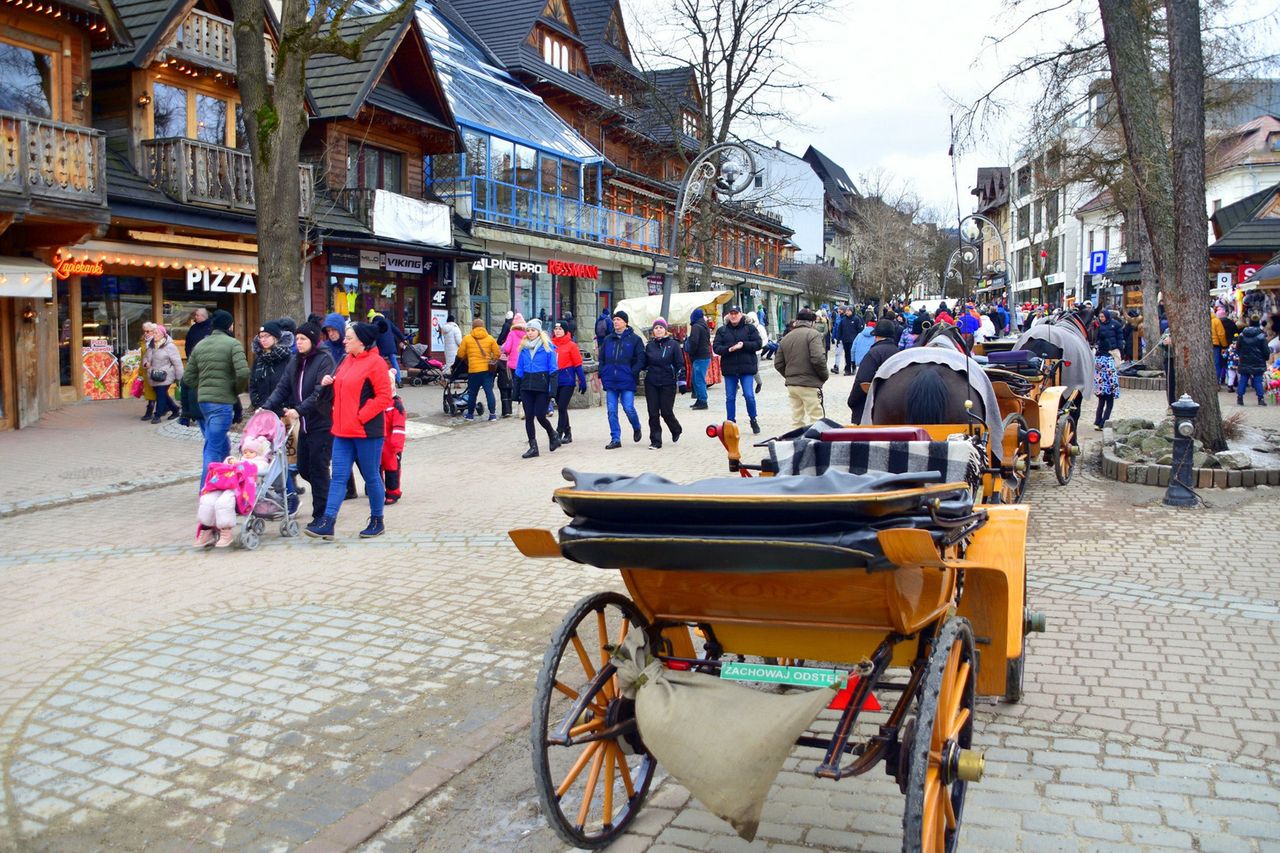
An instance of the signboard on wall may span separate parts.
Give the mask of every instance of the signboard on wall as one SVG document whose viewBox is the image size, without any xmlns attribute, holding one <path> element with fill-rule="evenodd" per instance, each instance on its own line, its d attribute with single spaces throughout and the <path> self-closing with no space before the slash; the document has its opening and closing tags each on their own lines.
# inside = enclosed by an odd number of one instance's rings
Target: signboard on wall
<svg viewBox="0 0 1280 853">
<path fill-rule="evenodd" d="M 415 256 L 386 253 L 383 257 L 383 268 L 390 272 L 397 272 L 413 274 L 422 274 L 424 267 L 424 259 L 420 256 Z"/>
<path fill-rule="evenodd" d="M 188 269 L 186 273 L 186 289 L 191 292 L 198 284 L 203 292 L 222 293 L 235 293 L 256 294 L 256 283 L 253 275 L 248 272 L 241 273 L 194 269 Z"/>
<path fill-rule="evenodd" d="M 375 251 L 361 250 L 359 254 L 359 267 L 365 269 L 381 269 L 382 263 L 382 258 L 381 253 Z"/>
<path fill-rule="evenodd" d="M 585 278 L 595 280 L 599 278 L 599 270 L 598 266 L 584 263 L 572 262 L 555 259 L 549 259 L 547 263 L 548 272 L 553 275 Z"/>
<path fill-rule="evenodd" d="M 661 294 L 665 279 L 665 275 L 655 273 L 646 277 L 648 289 L 648 294 L 652 296 Z"/>
<path fill-rule="evenodd" d="M 498 270 L 520 273 L 546 274 L 547 270 L 544 265 L 530 261 L 524 261 L 492 257 L 484 257 L 476 260 L 471 267 L 472 271 Z"/>
<path fill-rule="evenodd" d="M 1256 273 L 1262 264 L 1247 264 L 1238 266 L 1236 283 L 1243 283 Z"/>
</svg>

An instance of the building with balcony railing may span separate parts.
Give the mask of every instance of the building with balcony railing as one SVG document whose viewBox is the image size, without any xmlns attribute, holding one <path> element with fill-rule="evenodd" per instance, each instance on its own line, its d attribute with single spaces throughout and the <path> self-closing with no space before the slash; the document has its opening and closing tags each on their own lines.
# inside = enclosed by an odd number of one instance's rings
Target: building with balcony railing
<svg viewBox="0 0 1280 853">
<path fill-rule="evenodd" d="M 55 254 L 49 247 L 82 241 L 105 228 L 109 220 L 105 175 L 105 135 L 90 126 L 92 94 L 88 71 L 92 53 L 128 44 L 128 36 L 110 7 L 87 2 L 69 10 L 59 3 L 4 4 L 0 29 L 0 430 L 27 426 L 61 403 L 58 353 L 64 340 L 70 338 L 74 328 L 55 301 Z"/>
</svg>

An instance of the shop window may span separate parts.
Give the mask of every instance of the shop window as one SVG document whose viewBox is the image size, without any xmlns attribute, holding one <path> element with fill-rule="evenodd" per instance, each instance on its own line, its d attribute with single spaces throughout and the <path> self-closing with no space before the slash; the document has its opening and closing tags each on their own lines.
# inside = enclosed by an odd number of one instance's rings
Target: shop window
<svg viewBox="0 0 1280 853">
<path fill-rule="evenodd" d="M 347 188 L 382 189 L 392 192 L 401 193 L 403 188 L 404 157 L 402 153 L 350 142 L 348 146 L 347 171 Z"/>
<path fill-rule="evenodd" d="M 183 89 L 158 82 L 153 85 L 153 100 L 152 105 L 154 121 L 154 138 L 186 137 L 187 133 L 187 92 Z"/>
<path fill-rule="evenodd" d="M 52 54 L 0 41 L 0 110 L 38 117 L 53 118 L 54 58 Z"/>
</svg>

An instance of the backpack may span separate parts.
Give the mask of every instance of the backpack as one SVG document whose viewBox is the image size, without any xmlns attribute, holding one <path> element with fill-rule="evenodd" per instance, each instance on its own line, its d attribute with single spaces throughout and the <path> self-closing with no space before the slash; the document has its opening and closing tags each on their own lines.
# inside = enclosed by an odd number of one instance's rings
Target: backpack
<svg viewBox="0 0 1280 853">
<path fill-rule="evenodd" d="M 606 317 L 602 317 L 597 320 L 595 327 L 595 338 L 602 339 L 607 337 L 612 333 L 613 329 L 610 319 Z"/>
</svg>

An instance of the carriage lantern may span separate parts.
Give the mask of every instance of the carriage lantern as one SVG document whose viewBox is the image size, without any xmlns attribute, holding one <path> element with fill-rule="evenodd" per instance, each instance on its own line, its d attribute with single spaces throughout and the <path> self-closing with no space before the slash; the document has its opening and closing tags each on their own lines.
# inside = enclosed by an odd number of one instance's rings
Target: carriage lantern
<svg viewBox="0 0 1280 853">
<path fill-rule="evenodd" d="M 1200 407 L 1189 395 L 1184 394 L 1170 406 L 1174 419 L 1174 437 L 1172 453 L 1172 468 L 1166 493 L 1163 501 L 1166 506 L 1195 506 L 1199 499 L 1190 486 L 1193 465 L 1195 421 Z"/>
</svg>

